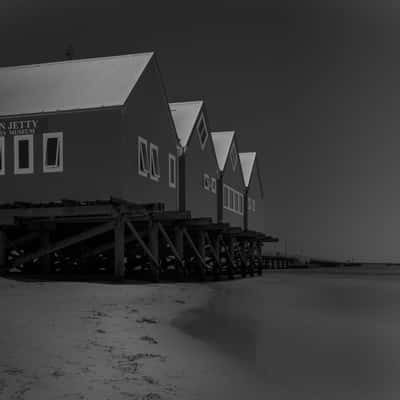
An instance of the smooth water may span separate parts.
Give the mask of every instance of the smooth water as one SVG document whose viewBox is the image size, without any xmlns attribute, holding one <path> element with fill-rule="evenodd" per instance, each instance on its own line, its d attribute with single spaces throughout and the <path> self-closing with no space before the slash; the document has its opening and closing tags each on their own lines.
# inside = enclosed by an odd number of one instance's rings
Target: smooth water
<svg viewBox="0 0 400 400">
<path fill-rule="evenodd" d="M 383 400 L 400 398 L 400 274 L 375 274 L 371 271 L 367 274 L 306 272 L 302 273 L 266 273 L 263 277 L 216 284 L 216 296 L 205 309 L 194 311 L 185 317 L 180 326 L 186 332 L 211 344 L 231 357 L 233 363 L 240 363 L 245 374 L 255 376 L 264 386 L 265 399 L 378 399 Z"/>
</svg>

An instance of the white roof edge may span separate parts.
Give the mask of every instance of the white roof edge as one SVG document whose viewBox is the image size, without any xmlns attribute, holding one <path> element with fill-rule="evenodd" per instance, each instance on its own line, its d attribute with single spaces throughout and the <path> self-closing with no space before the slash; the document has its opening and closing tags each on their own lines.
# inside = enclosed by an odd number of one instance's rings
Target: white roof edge
<svg viewBox="0 0 400 400">
<path fill-rule="evenodd" d="M 173 102 L 169 103 L 169 107 L 176 130 L 179 141 L 182 147 L 185 148 L 188 144 L 194 130 L 195 123 L 204 105 L 204 100 L 197 100 L 195 101 L 191 101 Z"/>
<path fill-rule="evenodd" d="M 114 59 L 128 57 L 143 56 L 147 55 L 151 58 L 156 52 L 144 52 L 142 53 L 132 53 L 120 55 L 108 56 L 98 57 L 94 57 L 78 59 L 74 59 L 55 61 L 45 62 L 41 63 L 27 64 L 12 66 L 0 66 L 0 70 L 9 69 L 20 69 L 38 67 L 45 65 L 55 65 L 69 63 L 76 63 L 92 61 L 97 60 L 97 61 Z"/>
<path fill-rule="evenodd" d="M 191 101 L 185 101 L 173 102 L 169 102 L 170 107 L 171 106 L 188 104 L 202 104 L 205 102 L 202 100 L 195 100 Z"/>
<path fill-rule="evenodd" d="M 225 168 L 226 162 L 228 158 L 228 153 L 235 135 L 235 131 L 219 131 L 217 132 L 211 132 L 211 136 L 213 141 L 215 153 L 220 171 L 223 171 Z"/>
<path fill-rule="evenodd" d="M 239 155 L 243 176 L 245 182 L 245 186 L 248 187 L 250 183 L 251 177 L 254 169 L 256 157 L 256 152 L 240 152 Z"/>
</svg>

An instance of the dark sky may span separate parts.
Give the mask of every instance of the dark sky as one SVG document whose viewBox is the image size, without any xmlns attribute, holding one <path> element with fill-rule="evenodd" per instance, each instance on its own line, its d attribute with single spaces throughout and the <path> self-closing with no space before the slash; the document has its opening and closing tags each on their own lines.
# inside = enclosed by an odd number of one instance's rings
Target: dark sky
<svg viewBox="0 0 400 400">
<path fill-rule="evenodd" d="M 400 261 L 400 184 L 399 179 L 400 107 L 400 7 L 393 0 L 330 0 L 196 1 L 90 1 L 3 0 L 0 4 L 0 65 L 12 65 L 62 59 L 66 46 L 72 42 L 77 58 L 156 50 L 171 101 L 205 99 L 213 130 L 238 130 L 240 138 L 241 151 L 257 151 L 260 157 L 266 197 L 268 233 L 278 235 L 287 245 L 288 251 L 330 258 Z"/>
</svg>

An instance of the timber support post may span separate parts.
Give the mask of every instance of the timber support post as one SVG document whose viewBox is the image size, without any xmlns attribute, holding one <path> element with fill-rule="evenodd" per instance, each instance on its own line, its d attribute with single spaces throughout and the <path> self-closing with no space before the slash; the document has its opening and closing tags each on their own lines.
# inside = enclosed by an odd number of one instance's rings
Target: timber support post
<svg viewBox="0 0 400 400">
<path fill-rule="evenodd" d="M 8 259 L 7 252 L 7 237 L 5 231 L 1 230 L 0 231 L 0 273 L 3 273 L 7 271 L 7 263 Z"/>
<path fill-rule="evenodd" d="M 179 256 L 182 261 L 182 270 L 178 269 L 178 275 L 180 279 L 185 279 L 187 276 L 187 268 L 185 263 L 184 248 L 184 236 L 182 227 L 179 224 L 174 227 L 174 239 L 175 247 Z"/>
<path fill-rule="evenodd" d="M 199 259 L 197 262 L 199 271 L 200 271 L 200 279 L 203 280 L 204 276 L 203 269 L 204 263 L 205 265 L 206 253 L 206 247 L 205 249 L 206 242 L 205 237 L 205 233 L 203 230 L 199 230 L 196 236 L 196 243 L 199 254 L 202 260 Z"/>
<path fill-rule="evenodd" d="M 123 280 L 125 276 L 125 225 L 123 217 L 119 215 L 115 220 L 114 233 L 114 277 L 119 280 Z"/>
<path fill-rule="evenodd" d="M 149 248 L 153 256 L 154 257 L 150 260 L 152 276 L 152 280 L 155 282 L 159 281 L 160 270 L 159 259 L 159 223 L 151 220 L 148 227 L 149 231 Z"/>
</svg>

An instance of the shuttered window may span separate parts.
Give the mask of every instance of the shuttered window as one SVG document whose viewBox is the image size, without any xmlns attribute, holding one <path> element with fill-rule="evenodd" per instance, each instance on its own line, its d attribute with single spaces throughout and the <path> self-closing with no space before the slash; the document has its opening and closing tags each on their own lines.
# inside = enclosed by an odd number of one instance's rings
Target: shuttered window
<svg viewBox="0 0 400 400">
<path fill-rule="evenodd" d="M 148 176 L 149 172 L 149 160 L 148 153 L 147 140 L 139 136 L 138 139 L 138 171 L 139 175 L 146 177 Z"/>
<path fill-rule="evenodd" d="M 158 146 L 152 143 L 150 143 L 150 178 L 156 181 L 158 181 L 160 177 L 160 172 L 159 155 Z"/>
<path fill-rule="evenodd" d="M 197 126 L 197 130 L 200 143 L 202 150 L 204 149 L 208 138 L 208 132 L 205 121 L 204 115 L 202 114 L 199 119 Z"/>
<path fill-rule="evenodd" d="M 43 172 L 47 173 L 52 172 L 63 172 L 63 132 L 58 132 L 56 133 L 47 133 L 43 134 Z"/>
</svg>

